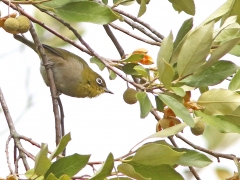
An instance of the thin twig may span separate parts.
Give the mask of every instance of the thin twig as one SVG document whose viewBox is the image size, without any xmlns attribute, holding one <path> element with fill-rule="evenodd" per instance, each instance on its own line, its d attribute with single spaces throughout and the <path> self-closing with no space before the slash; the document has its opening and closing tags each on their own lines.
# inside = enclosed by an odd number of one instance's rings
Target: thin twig
<svg viewBox="0 0 240 180">
<path fill-rule="evenodd" d="M 191 166 L 189 166 L 189 169 L 195 178 L 197 180 L 201 180 L 201 179 L 195 169 Z"/>
<path fill-rule="evenodd" d="M 157 31 L 148 24 L 145 22 L 134 16 L 119 9 L 114 8 L 114 12 L 115 11 L 125 16 L 126 16 L 136 22 L 137 22 L 145 27 L 158 37 L 163 40 L 164 38 L 164 36 Z"/>
<path fill-rule="evenodd" d="M 125 54 L 123 49 L 117 39 L 112 32 L 108 25 L 103 25 L 104 28 L 106 32 L 114 44 L 119 53 L 120 57 L 123 58 L 125 57 Z"/>
<path fill-rule="evenodd" d="M 23 162 L 24 166 L 26 170 L 29 170 L 30 168 L 28 164 L 26 159 L 26 155 L 24 154 L 22 150 L 23 150 L 22 144 L 21 143 L 18 137 L 18 134 L 16 130 L 12 119 L 7 105 L 3 94 L 1 88 L 0 89 L 0 101 L 2 108 L 3 111 L 8 124 L 11 136 L 12 138 L 13 136 L 14 142 L 14 143 L 17 147 L 19 151 L 19 154 Z"/>
<path fill-rule="evenodd" d="M 114 159 L 114 161 L 120 161 L 129 156 L 136 153 L 137 150 L 133 151 L 130 150 L 128 153 L 120 157 Z M 88 162 L 88 165 L 92 166 L 93 165 L 100 164 L 104 163 L 101 161 L 97 161 L 93 162 Z"/>
<path fill-rule="evenodd" d="M 175 136 L 183 141 L 195 149 L 199 150 L 200 151 L 204 152 L 213 156 L 217 158 L 218 162 L 220 162 L 220 158 L 231 159 L 229 160 L 234 160 L 235 156 L 230 154 L 224 154 L 215 152 L 208 149 L 203 148 L 194 144 L 185 138 L 178 134 L 175 135 Z M 240 159 L 238 156 L 237 158 L 238 162 Z"/>
<path fill-rule="evenodd" d="M 144 34 L 157 42 L 162 42 L 160 41 L 162 40 L 157 37 L 153 35 L 147 31 L 141 26 L 140 26 L 132 21 L 126 18 L 124 18 L 124 22 L 125 22 L 130 25 L 133 29 L 136 28 L 137 29 Z"/>
<path fill-rule="evenodd" d="M 114 28 L 128 35 L 129 36 L 130 36 L 136 39 L 146 43 L 152 45 L 160 46 L 162 44 L 159 42 L 151 41 L 138 36 L 122 28 L 118 26 L 113 23 L 110 23 L 109 25 Z"/>
<path fill-rule="evenodd" d="M 11 174 L 13 174 L 13 168 L 12 170 L 10 160 L 9 157 L 9 151 L 8 150 L 10 141 L 12 137 L 11 136 L 10 134 L 8 138 L 8 140 L 7 138 L 5 149 L 7 162 L 10 173 Z"/>
<path fill-rule="evenodd" d="M 19 174 L 18 173 L 19 168 L 18 163 L 20 159 L 19 155 L 16 159 L 15 164 L 14 162 L 15 166 L 15 174 Z"/>
<path fill-rule="evenodd" d="M 157 121 L 159 121 L 161 118 L 158 114 L 154 108 L 152 108 L 151 111 L 150 111 Z"/>
<path fill-rule="evenodd" d="M 178 146 L 175 141 L 173 137 L 174 136 L 169 136 L 168 138 L 171 142 L 174 147 L 178 148 Z"/>
<path fill-rule="evenodd" d="M 64 118 L 65 117 L 62 103 L 60 98 L 58 98 L 58 102 L 60 110 L 61 120 L 61 128 L 62 138 L 65 134 L 65 131 Z M 62 153 L 63 156 L 67 155 L 66 154 L 66 147 Z"/>
</svg>

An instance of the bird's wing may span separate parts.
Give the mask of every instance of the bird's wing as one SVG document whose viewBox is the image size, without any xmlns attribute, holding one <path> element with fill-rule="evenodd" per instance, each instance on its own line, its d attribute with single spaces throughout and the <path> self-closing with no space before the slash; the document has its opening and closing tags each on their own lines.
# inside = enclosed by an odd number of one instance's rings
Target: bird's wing
<svg viewBox="0 0 240 180">
<path fill-rule="evenodd" d="M 43 44 L 43 47 L 52 53 L 63 58 L 63 60 L 64 58 L 65 60 L 64 55 L 61 50 L 58 49 L 60 48 L 54 48 L 45 44 Z"/>
</svg>

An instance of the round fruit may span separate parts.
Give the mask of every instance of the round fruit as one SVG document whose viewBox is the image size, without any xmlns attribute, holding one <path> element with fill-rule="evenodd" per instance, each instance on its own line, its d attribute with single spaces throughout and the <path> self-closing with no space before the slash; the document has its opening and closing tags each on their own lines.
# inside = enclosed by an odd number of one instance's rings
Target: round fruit
<svg viewBox="0 0 240 180">
<path fill-rule="evenodd" d="M 199 120 L 195 125 L 192 129 L 191 127 L 191 132 L 195 135 L 197 136 L 203 134 L 205 127 L 205 126 L 204 122 L 203 122 Z"/>
<path fill-rule="evenodd" d="M 24 33 L 28 31 L 30 27 L 30 23 L 31 25 L 30 21 L 26 16 L 20 15 L 21 16 L 17 17 L 17 19 L 19 23 L 19 29 L 18 27 L 17 32 L 22 33 Z"/>
<path fill-rule="evenodd" d="M 137 91 L 136 90 L 132 88 L 129 88 L 124 92 L 123 97 L 124 101 L 128 104 L 135 104 L 137 101 L 136 95 Z"/>
<path fill-rule="evenodd" d="M 17 19 L 13 18 L 11 18 L 11 17 L 7 19 L 4 23 L 4 28 L 7 32 L 12 33 L 16 33 L 16 32 L 19 27 L 19 23 Z"/>
</svg>

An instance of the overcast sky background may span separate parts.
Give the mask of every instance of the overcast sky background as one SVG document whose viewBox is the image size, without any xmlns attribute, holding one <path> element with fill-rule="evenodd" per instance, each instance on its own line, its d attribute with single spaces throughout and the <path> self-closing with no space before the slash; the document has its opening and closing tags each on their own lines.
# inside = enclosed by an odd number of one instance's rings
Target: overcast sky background
<svg viewBox="0 0 240 180">
<path fill-rule="evenodd" d="M 136 144 L 143 139 L 155 132 L 156 120 L 150 113 L 146 119 L 140 119 L 140 115 L 139 104 L 131 105 L 126 105 L 122 98 L 122 95 L 126 88 L 126 83 L 118 77 L 115 81 L 109 81 L 107 69 L 101 72 L 95 64 L 89 64 L 93 69 L 103 76 L 109 89 L 114 92 L 114 95 L 108 94 L 104 94 L 96 98 L 90 99 L 87 98 L 83 99 L 74 98 L 61 95 L 61 99 L 64 107 L 66 132 L 71 132 L 72 139 L 67 148 L 67 154 L 70 155 L 76 152 L 80 154 L 92 154 L 90 161 L 104 161 L 109 153 L 112 152 L 115 158 L 119 157 L 125 154 Z M 54 119 L 52 111 L 52 105 L 49 88 L 46 87 L 39 72 L 39 60 L 37 55 L 30 49 L 15 41 L 11 35 L 0 29 L 0 84 L 16 127 L 18 133 L 31 138 L 38 143 L 44 142 L 49 144 L 49 149 L 54 151 L 55 143 Z M 184 13 L 179 14 L 174 10 L 169 2 L 165 1 L 151 1 L 147 8 L 147 12 L 140 19 L 147 22 L 160 33 L 166 36 L 173 30 L 174 38 L 183 21 L 191 17 Z M 119 54 L 106 34 L 102 26 L 86 23 L 82 23 L 85 29 L 84 38 L 89 45 L 98 53 L 105 57 L 119 59 Z M 157 55 L 159 48 L 156 46 L 151 46 L 131 38 L 120 32 L 112 30 L 127 54 L 138 48 L 145 48 L 149 50 L 149 54 L 156 60 Z M 226 1 L 222 0 L 196 0 L 196 15 L 193 22 L 196 27 L 199 24 L 216 9 Z M 6 121 L 2 112 L 0 118 L 0 177 L 6 177 L 9 171 L 7 166 L 5 154 L 5 143 L 9 133 Z M 214 163 L 199 172 L 201 179 L 216 179 L 214 171 L 214 167 L 228 167 L 232 172 L 237 170 L 233 162 L 224 160 L 218 165 L 216 159 L 211 157 Z M 191 135 L 189 128 L 186 128 L 183 135 L 199 145 L 204 147 L 205 143 L 202 138 Z M 136 16 L 139 7 L 136 2 L 134 5 L 120 8 Z M 66 49 L 79 55 L 89 62 L 89 56 L 71 46 L 67 46 Z M 39 150 L 28 143 L 23 142 L 23 147 L 35 155 Z M 28 96 L 32 98 L 30 108 L 21 116 L 27 103 Z M 7 15 L 7 6 L 1 2 L 0 7 L 3 16 Z M 226 150 L 225 153 L 237 154 L 237 148 L 229 150 Z M 25 10 L 31 13 L 33 9 L 29 6 L 24 6 Z M 180 167 L 176 169 L 181 172 L 189 169 Z M 177 140 L 179 146 L 189 147 Z M 33 167 L 33 162 L 29 160 L 31 167 Z M 88 173 L 91 168 L 83 171 Z M 132 29 L 127 26 L 123 26 L 130 30 Z M 116 24 L 122 25 L 121 21 Z M 141 34 L 135 30 L 136 34 Z M 195 96 L 197 100 L 197 91 Z M 9 156 L 12 157 L 12 151 Z"/>
</svg>

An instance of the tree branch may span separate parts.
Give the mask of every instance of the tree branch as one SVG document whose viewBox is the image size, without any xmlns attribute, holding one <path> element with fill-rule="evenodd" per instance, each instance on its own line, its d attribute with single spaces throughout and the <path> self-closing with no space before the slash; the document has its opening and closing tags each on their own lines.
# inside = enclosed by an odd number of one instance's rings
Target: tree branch
<svg viewBox="0 0 240 180">
<path fill-rule="evenodd" d="M 6 120 L 9 127 L 11 137 L 13 137 L 14 141 L 14 143 L 18 149 L 19 150 L 19 154 L 22 160 L 26 170 L 30 169 L 29 165 L 28 164 L 26 159 L 26 155 L 23 152 L 23 148 L 19 138 L 18 139 L 19 135 L 16 130 L 11 116 L 7 105 L 3 94 L 1 88 L 0 89 L 0 101 Z"/>
<path fill-rule="evenodd" d="M 194 144 L 180 135 L 178 134 L 175 135 L 175 136 L 183 141 L 187 144 L 194 148 L 195 149 L 199 150 L 200 151 L 204 152 L 213 156 L 217 158 L 218 162 L 220 162 L 220 159 L 218 158 L 223 158 L 227 159 L 234 160 L 235 156 L 230 154 L 224 154 L 215 152 L 201 147 Z M 239 161 L 240 159 L 238 156 L 237 160 Z"/>
<path fill-rule="evenodd" d="M 123 58 L 125 57 L 125 54 L 123 49 L 118 41 L 112 32 L 108 25 L 103 25 L 104 28 L 106 32 L 114 44 L 119 53 L 120 57 Z"/>
<path fill-rule="evenodd" d="M 113 23 L 110 23 L 109 25 L 114 28 L 132 37 L 136 39 L 149 44 L 152 45 L 160 46 L 162 44 L 159 42 L 152 41 L 145 39 L 144 39 L 126 30 L 118 26 Z"/>
<path fill-rule="evenodd" d="M 157 31 L 148 24 L 138 18 L 134 16 L 119 9 L 114 8 L 114 12 L 115 11 L 125 16 L 126 16 L 136 22 L 137 22 L 145 27 L 158 37 L 163 40 L 164 38 L 164 36 Z"/>
</svg>

